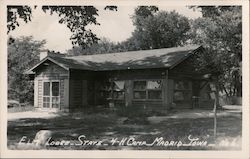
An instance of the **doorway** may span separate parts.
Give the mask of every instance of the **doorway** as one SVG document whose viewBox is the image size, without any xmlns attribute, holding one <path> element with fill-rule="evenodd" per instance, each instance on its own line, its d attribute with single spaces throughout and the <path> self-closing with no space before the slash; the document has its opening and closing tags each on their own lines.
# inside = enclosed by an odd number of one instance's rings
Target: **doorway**
<svg viewBox="0 0 250 159">
<path fill-rule="evenodd" d="M 43 84 L 43 108 L 52 109 L 59 109 L 60 105 L 60 96 L 59 94 L 60 90 L 59 83 L 60 85 L 59 81 L 54 81 L 55 80 L 51 81 L 44 81 Z"/>
</svg>

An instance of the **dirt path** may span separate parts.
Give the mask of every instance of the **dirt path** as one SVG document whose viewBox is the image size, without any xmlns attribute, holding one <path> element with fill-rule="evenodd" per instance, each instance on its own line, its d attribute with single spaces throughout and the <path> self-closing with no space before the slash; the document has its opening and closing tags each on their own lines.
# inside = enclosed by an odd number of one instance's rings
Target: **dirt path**
<svg viewBox="0 0 250 159">
<path fill-rule="evenodd" d="M 186 118 L 190 119 L 207 118 L 212 118 L 214 117 L 214 113 L 213 110 L 193 109 L 195 110 L 190 109 L 188 110 L 183 110 L 172 113 L 166 116 L 153 116 L 148 118 L 149 122 L 153 124 L 158 123 L 159 123 L 168 119 L 182 119 Z M 235 116 L 241 116 L 242 111 L 241 106 L 226 106 L 225 105 L 224 110 L 218 110 L 217 115 L 218 117 Z"/>
<path fill-rule="evenodd" d="M 8 113 L 8 117 L 7 115 L 8 121 L 10 121 L 17 120 L 27 118 L 42 118 L 46 119 L 53 118 L 58 116 L 58 114 L 49 112 L 45 112 L 29 111 L 25 111 L 27 112 L 22 112 Z"/>
</svg>

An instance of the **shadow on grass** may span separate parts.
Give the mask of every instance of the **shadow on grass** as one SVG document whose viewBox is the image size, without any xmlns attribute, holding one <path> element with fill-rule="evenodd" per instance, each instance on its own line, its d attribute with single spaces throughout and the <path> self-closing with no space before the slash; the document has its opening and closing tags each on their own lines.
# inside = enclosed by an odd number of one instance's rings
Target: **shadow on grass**
<svg viewBox="0 0 250 159">
<path fill-rule="evenodd" d="M 95 136 L 99 133 L 105 131 L 106 128 L 110 126 L 114 125 L 115 120 L 113 120 L 114 116 L 100 115 L 94 115 L 96 116 L 89 115 L 83 116 L 79 118 L 74 118 L 74 116 L 69 115 L 65 115 L 49 119 L 35 118 L 27 118 L 8 122 L 8 132 L 7 130 L 8 138 L 8 142 L 9 144 L 13 143 L 17 143 L 24 136 L 28 136 L 26 137 L 33 140 L 35 136 L 38 131 L 43 130 L 50 130 L 54 133 L 53 138 L 58 139 L 68 138 L 82 134 L 84 134 L 90 136 Z"/>
<path fill-rule="evenodd" d="M 186 142 L 188 141 L 188 136 L 191 135 L 196 138 L 200 138 L 200 140 L 205 140 L 209 143 L 213 143 L 213 118 L 204 118 L 192 119 L 188 118 L 176 119 L 171 118 L 156 124 L 144 124 L 137 123 L 131 124 L 121 124 L 116 122 L 120 117 L 113 114 L 97 114 L 83 115 L 80 114 L 76 115 L 65 115 L 49 119 L 44 119 L 38 118 L 34 119 L 30 118 L 13 121 L 8 121 L 8 146 L 18 143 L 23 136 L 27 136 L 28 138 L 33 139 L 39 130 L 51 130 L 53 133 L 53 139 L 58 140 L 77 140 L 78 135 L 85 135 L 89 139 L 110 140 L 114 138 L 120 139 L 133 136 L 137 140 L 142 141 L 153 142 L 158 137 L 162 137 L 166 140 L 170 141 L 170 140 Z M 231 116 L 227 116 L 225 117 L 218 117 L 218 137 L 222 137 L 224 138 L 241 136 L 242 124 L 241 117 Z M 162 150 L 186 150 L 213 149 L 215 148 L 201 147 L 173 147 L 155 146 L 151 147 L 139 146 L 134 146 L 130 149 L 141 150 L 141 149 Z M 124 147 L 118 146 L 112 146 L 98 147 L 94 146 L 84 147 L 71 146 L 69 147 L 49 147 L 46 149 L 94 149 L 92 150 L 101 149 L 115 150 L 118 149 L 124 149 Z"/>
</svg>

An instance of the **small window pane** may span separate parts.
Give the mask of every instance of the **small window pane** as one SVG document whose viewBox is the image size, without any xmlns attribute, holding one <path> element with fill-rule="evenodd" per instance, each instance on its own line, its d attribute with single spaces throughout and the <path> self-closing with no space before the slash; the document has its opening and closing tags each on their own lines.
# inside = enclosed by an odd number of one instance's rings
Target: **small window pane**
<svg viewBox="0 0 250 159">
<path fill-rule="evenodd" d="M 161 89 L 161 84 L 162 84 L 160 80 L 156 80 L 158 81 L 147 81 L 147 89 Z"/>
<path fill-rule="evenodd" d="M 113 93 L 114 99 L 124 99 L 124 91 L 114 91 Z"/>
<path fill-rule="evenodd" d="M 50 96 L 50 82 L 44 82 L 43 87 L 43 95 L 46 96 Z"/>
<path fill-rule="evenodd" d="M 138 90 L 142 90 L 146 89 L 146 81 L 134 81 L 134 89 Z"/>
<path fill-rule="evenodd" d="M 162 98 L 162 94 L 161 91 L 148 91 L 148 98 L 151 99 L 161 99 Z"/>
<path fill-rule="evenodd" d="M 45 102 L 49 103 L 50 101 L 50 97 L 43 97 L 43 102 Z"/>
<path fill-rule="evenodd" d="M 52 97 L 52 103 L 59 103 L 59 97 Z"/>
<path fill-rule="evenodd" d="M 134 91 L 134 99 L 146 99 L 146 91 Z"/>
<path fill-rule="evenodd" d="M 52 108 L 59 108 L 59 104 L 57 103 L 52 103 Z"/>
<path fill-rule="evenodd" d="M 52 82 L 52 96 L 59 96 L 59 82 Z"/>
<path fill-rule="evenodd" d="M 114 81 L 114 90 L 123 90 L 124 89 L 125 81 Z"/>
</svg>

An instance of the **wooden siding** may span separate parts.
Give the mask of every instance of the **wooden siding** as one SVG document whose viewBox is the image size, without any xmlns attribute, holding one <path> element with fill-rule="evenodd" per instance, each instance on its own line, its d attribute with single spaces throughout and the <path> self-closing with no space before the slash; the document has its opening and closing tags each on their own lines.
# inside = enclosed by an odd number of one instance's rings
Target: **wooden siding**
<svg viewBox="0 0 250 159">
<path fill-rule="evenodd" d="M 197 71 L 196 72 L 195 59 L 195 55 L 191 55 L 191 56 L 182 62 L 172 69 L 169 70 L 169 78 L 172 79 L 199 79 L 201 78 L 201 74 Z"/>
<path fill-rule="evenodd" d="M 165 78 L 165 70 L 167 69 L 140 69 L 138 70 L 129 70 L 119 71 L 105 72 L 101 72 L 103 73 L 99 75 L 107 74 L 109 78 L 116 80 L 128 80 L 151 79 L 161 79 Z"/>
<path fill-rule="evenodd" d="M 64 101 L 65 96 L 64 91 L 65 87 L 64 83 L 65 85 L 64 80 L 60 80 L 60 84 L 59 82 L 60 86 L 59 85 L 60 90 L 59 88 L 60 93 L 59 91 L 60 98 L 60 102 L 61 104 L 60 105 L 61 109 L 65 108 L 65 99 Z"/>
<path fill-rule="evenodd" d="M 42 100 L 43 96 L 43 87 L 42 89 L 43 85 L 43 81 L 41 80 L 37 80 L 38 82 L 38 86 L 37 84 L 38 90 L 37 88 L 38 93 L 36 94 L 38 94 L 37 99 L 38 97 L 38 107 L 40 108 L 44 107 L 42 106 L 43 102 L 43 98 Z"/>
<path fill-rule="evenodd" d="M 82 104 L 83 106 L 87 106 L 88 103 L 87 102 L 88 93 L 87 90 L 87 80 L 83 80 L 82 83 Z"/>
<path fill-rule="evenodd" d="M 70 93 L 69 91 L 70 97 L 70 108 L 80 108 L 82 105 L 83 89 L 82 91 L 83 84 L 82 80 L 76 80 L 70 79 L 70 85 L 69 83 Z"/>
<path fill-rule="evenodd" d="M 68 71 L 61 67 L 49 61 L 48 60 L 47 65 L 41 65 L 37 71 L 36 74 L 36 76 L 40 76 L 38 77 L 44 76 L 48 77 L 49 76 L 60 76 L 60 77 L 64 76 L 68 76 Z"/>
<path fill-rule="evenodd" d="M 168 101 L 168 105 L 169 107 L 172 106 L 173 100 L 174 87 L 174 83 L 173 79 L 169 79 L 168 82 L 167 95 Z"/>
<path fill-rule="evenodd" d="M 128 80 L 126 81 L 125 82 L 125 89 L 126 87 L 125 94 L 125 106 L 127 107 L 132 105 L 133 93 L 133 81 L 132 80 Z"/>
<path fill-rule="evenodd" d="M 96 98 L 95 93 L 96 95 L 95 91 L 96 87 L 95 89 L 95 81 L 90 80 L 88 81 L 87 82 L 87 92 L 88 96 L 87 97 L 87 102 L 89 106 L 92 106 L 97 104 Z"/>
<path fill-rule="evenodd" d="M 36 78 L 34 81 L 34 107 L 39 107 L 38 102 L 38 81 Z"/>
<path fill-rule="evenodd" d="M 61 107 L 62 105 L 61 109 L 64 110 L 68 110 L 69 108 L 69 79 L 65 79 L 63 80 L 64 82 L 64 90 L 63 88 L 64 92 L 63 94 L 64 94 L 63 104 L 62 102 Z"/>
<path fill-rule="evenodd" d="M 169 103 L 168 99 L 169 101 L 168 96 L 170 95 L 168 91 L 169 83 L 168 74 L 168 70 L 166 70 L 166 75 L 164 79 L 162 79 L 162 98 L 163 98 L 162 102 L 162 106 L 168 107 L 167 106 L 169 105 Z"/>
</svg>

